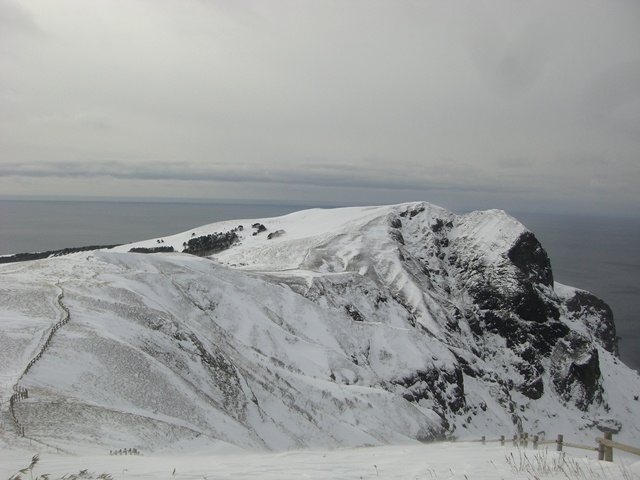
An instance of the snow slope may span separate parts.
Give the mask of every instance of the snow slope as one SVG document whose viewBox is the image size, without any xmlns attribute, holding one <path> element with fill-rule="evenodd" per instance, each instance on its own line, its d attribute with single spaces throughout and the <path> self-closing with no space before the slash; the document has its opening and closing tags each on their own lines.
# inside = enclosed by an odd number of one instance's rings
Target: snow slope
<svg viewBox="0 0 640 480">
<path fill-rule="evenodd" d="M 622 427 L 616 439 L 639 443 L 640 379 L 616 358 L 615 329 L 603 306 L 587 293 L 555 284 L 546 254 L 533 235 L 505 212 L 487 211 L 458 216 L 425 202 L 391 206 L 299 211 L 283 217 L 215 223 L 173 236 L 110 249 L 0 266 L 0 379 L 2 383 L 2 440 L 7 444 L 28 439 L 71 452 L 135 447 L 145 452 L 187 452 L 195 448 L 281 450 L 396 444 L 449 437 L 472 438 L 525 431 L 592 442 L 603 425 Z M 204 257 L 178 253 L 200 236 L 236 233 L 234 246 Z M 175 247 L 176 253 L 139 254 L 129 252 L 131 248 Z M 11 413 L 9 398 L 26 388 L 29 397 L 16 400 Z M 24 427 L 25 439 L 14 437 Z"/>
</svg>

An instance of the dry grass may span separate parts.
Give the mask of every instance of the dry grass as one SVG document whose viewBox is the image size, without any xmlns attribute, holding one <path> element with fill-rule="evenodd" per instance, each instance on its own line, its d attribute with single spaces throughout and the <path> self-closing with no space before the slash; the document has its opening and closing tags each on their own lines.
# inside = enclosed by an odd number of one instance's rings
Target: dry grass
<svg viewBox="0 0 640 480">
<path fill-rule="evenodd" d="M 611 477 L 613 464 L 605 466 L 602 461 L 595 464 L 582 459 L 568 456 L 563 451 L 556 455 L 551 455 L 546 449 L 530 456 L 525 452 L 519 449 L 517 457 L 513 452 L 505 457 L 514 474 L 524 475 L 533 480 L 554 476 L 562 476 L 571 480 L 584 480 L 601 479 L 605 480 Z M 633 480 L 637 477 L 624 465 L 615 465 L 620 471 L 625 480 Z"/>
<path fill-rule="evenodd" d="M 50 474 L 41 474 L 34 477 L 34 473 L 33 471 L 39 460 L 39 455 L 35 454 L 32 458 L 30 464 L 26 467 L 20 470 L 15 474 L 9 477 L 8 480 L 23 480 L 28 473 L 30 480 L 53 480 Z M 78 474 L 68 474 L 63 476 L 58 480 L 113 480 L 113 478 L 110 474 L 104 473 L 97 476 L 85 469 L 78 472 Z"/>
</svg>

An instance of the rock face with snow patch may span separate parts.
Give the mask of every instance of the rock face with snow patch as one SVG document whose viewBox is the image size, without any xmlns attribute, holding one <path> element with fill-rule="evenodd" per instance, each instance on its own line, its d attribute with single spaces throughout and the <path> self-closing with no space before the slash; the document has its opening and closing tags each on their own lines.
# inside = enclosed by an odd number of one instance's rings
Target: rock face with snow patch
<svg viewBox="0 0 640 480">
<path fill-rule="evenodd" d="M 130 446 L 147 450 L 199 441 L 226 442 L 246 448 L 291 448 L 374 444 L 531 431 L 589 434 L 601 417 L 624 426 L 619 434 L 640 439 L 636 418 L 640 391 L 638 375 L 619 362 L 614 323 L 609 308 L 592 294 L 554 283 L 550 260 L 533 233 L 502 211 L 487 211 L 458 216 L 425 202 L 393 206 L 302 211 L 282 217 L 246 221 L 272 233 L 259 236 L 233 222 L 222 222 L 162 240 L 178 252 L 194 238 L 235 238 L 205 259 L 184 253 L 128 254 L 131 246 L 1 267 L 0 285 L 13 301 L 4 304 L 5 342 L 20 339 L 26 352 L 38 350 L 38 337 L 57 319 L 53 294 L 61 289 L 72 319 L 56 333 L 47 352 L 20 378 L 28 353 L 3 359 L 1 373 L 31 393 L 15 405 L 15 417 L 30 438 L 69 447 L 78 435 L 98 445 L 116 446 L 124 430 Z M 134 244 L 133 248 L 151 248 L 155 240 Z M 80 435 L 68 426 L 83 421 Z"/>
</svg>

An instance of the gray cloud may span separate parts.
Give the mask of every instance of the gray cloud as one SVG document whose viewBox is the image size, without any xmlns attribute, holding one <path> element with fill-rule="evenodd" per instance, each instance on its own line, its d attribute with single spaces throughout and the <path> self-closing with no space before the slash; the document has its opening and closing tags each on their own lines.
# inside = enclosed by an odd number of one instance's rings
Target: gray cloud
<svg viewBox="0 0 640 480">
<path fill-rule="evenodd" d="M 640 211 L 639 131 L 640 11 L 635 2 L 583 1 L 497 2 L 493 3 L 424 1 L 330 2 L 273 0 L 265 2 L 238 1 L 150 2 L 131 0 L 114 9 L 109 1 L 1 2 L 0 7 L 1 62 L 0 71 L 0 192 L 17 195 L 87 194 L 157 196 L 237 196 L 252 194 L 285 201 L 294 196 L 320 201 L 375 203 L 421 199 L 453 205 L 503 207 L 521 202 L 533 209 L 549 209 L 553 199 L 559 208 Z"/>
<path fill-rule="evenodd" d="M 585 114 L 597 125 L 602 128 L 610 128 L 634 139 L 640 141 L 640 58 L 632 61 L 615 65 L 604 71 L 594 78 L 585 90 Z"/>
<path fill-rule="evenodd" d="M 8 36 L 16 33 L 20 34 L 40 36 L 42 32 L 35 21 L 33 15 L 25 8 L 15 1 L 7 0 L 0 0 L 0 11 L 3 13 L 0 16 L 0 32 L 4 32 L 3 35 Z"/>
<path fill-rule="evenodd" d="M 500 167 L 505 169 L 518 170 L 526 170 L 533 161 L 532 159 L 527 159 L 523 157 L 513 157 L 509 158 L 503 158 L 498 160 L 497 162 Z"/>
<path fill-rule="evenodd" d="M 0 164 L 0 176 L 8 177 L 55 178 L 87 179 L 91 178 L 108 177 L 115 179 L 185 181 L 235 183 L 250 183 L 284 185 L 303 185 L 330 188 L 354 188 L 420 191 L 431 190 L 464 191 L 468 192 L 485 190 L 488 186 L 480 181 L 470 183 L 457 176 L 444 175 L 439 171 L 432 175 L 425 171 L 413 171 L 408 167 L 398 168 L 397 164 L 380 165 L 380 161 L 374 162 L 377 166 L 375 171 L 360 167 L 326 163 L 304 163 L 293 166 L 271 166 L 267 168 L 250 168 L 225 164 L 204 166 L 191 164 L 187 162 L 167 162 L 160 164 L 134 164 L 115 160 L 107 161 L 73 162 L 8 163 Z M 505 192 L 514 191 L 508 185 L 500 189 Z"/>
<path fill-rule="evenodd" d="M 553 27 L 552 23 L 555 19 L 544 18 L 540 13 L 530 19 L 510 36 L 495 18 L 493 22 L 476 29 L 475 34 L 469 37 L 469 53 L 482 77 L 490 89 L 499 95 L 504 96 L 518 95 L 528 90 L 541 77 L 548 62 L 557 52 L 557 43 L 559 36 Z"/>
</svg>

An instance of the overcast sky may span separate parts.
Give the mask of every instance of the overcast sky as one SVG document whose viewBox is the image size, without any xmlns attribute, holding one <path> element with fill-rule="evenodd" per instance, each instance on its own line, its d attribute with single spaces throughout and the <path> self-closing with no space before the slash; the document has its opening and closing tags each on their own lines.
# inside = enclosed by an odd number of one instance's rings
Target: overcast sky
<svg viewBox="0 0 640 480">
<path fill-rule="evenodd" d="M 425 200 L 453 209 L 496 208 L 537 211 L 606 212 L 640 216 L 640 1 L 420 1 L 292 0 L 288 1 L 68 0 L 0 0 L 0 191 L 4 195 L 152 197 L 223 199 L 260 199 L 329 204 L 377 204 Z"/>
</svg>

